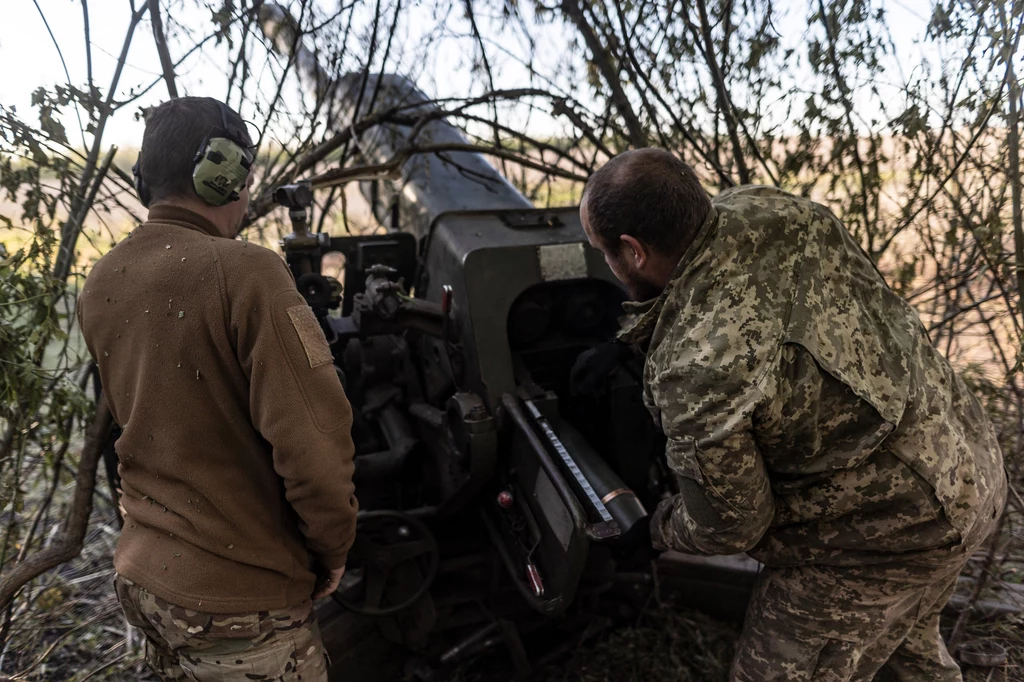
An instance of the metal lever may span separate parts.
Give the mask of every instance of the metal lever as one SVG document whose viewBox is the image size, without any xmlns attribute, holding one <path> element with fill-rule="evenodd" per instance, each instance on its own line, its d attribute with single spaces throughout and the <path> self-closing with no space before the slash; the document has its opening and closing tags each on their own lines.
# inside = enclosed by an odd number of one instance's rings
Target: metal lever
<svg viewBox="0 0 1024 682">
<path fill-rule="evenodd" d="M 461 370 L 457 370 L 458 354 L 459 350 L 451 337 L 452 327 L 452 315 L 454 294 L 452 285 L 444 284 L 442 288 L 442 293 L 440 305 L 441 309 L 441 338 L 449 363 L 453 383 L 461 390 L 462 386 L 460 379 L 462 375 Z"/>
<path fill-rule="evenodd" d="M 442 287 L 441 307 L 442 319 L 442 341 L 448 346 L 450 343 L 450 322 L 453 298 L 453 288 L 447 284 Z"/>
<path fill-rule="evenodd" d="M 442 286 L 442 297 L 441 302 L 442 312 L 446 317 L 450 315 L 452 309 L 453 293 L 453 288 L 448 284 Z"/>
</svg>

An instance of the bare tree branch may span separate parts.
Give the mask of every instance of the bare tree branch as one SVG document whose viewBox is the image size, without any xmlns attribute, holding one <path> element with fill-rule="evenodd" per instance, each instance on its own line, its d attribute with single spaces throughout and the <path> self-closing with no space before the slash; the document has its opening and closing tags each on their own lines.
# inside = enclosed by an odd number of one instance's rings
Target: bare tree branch
<svg viewBox="0 0 1024 682">
<path fill-rule="evenodd" d="M 636 115 L 622 86 L 618 70 L 613 64 L 613 58 L 602 44 L 593 28 L 588 22 L 578 0 L 562 0 L 560 5 L 563 12 L 575 25 L 584 39 L 595 63 L 610 90 L 610 96 L 619 114 L 623 119 L 629 132 L 629 141 L 634 148 L 641 148 L 647 146 L 647 137 L 639 120 Z"/>
<path fill-rule="evenodd" d="M 67 256 L 58 259 L 53 275 L 60 281 L 65 281 L 70 273 L 70 269 L 74 259 L 75 248 L 82 224 L 92 207 L 100 187 L 104 181 L 110 168 L 117 150 L 117 146 L 111 146 L 92 182 L 87 194 L 74 213 L 67 222 L 63 233 L 61 249 Z"/>
<path fill-rule="evenodd" d="M 411 146 L 397 152 L 385 163 L 329 170 L 308 180 L 314 188 L 325 188 L 347 183 L 356 180 L 379 179 L 397 179 L 402 167 L 413 155 L 440 154 L 446 152 L 465 152 L 485 154 L 509 160 L 529 168 L 574 181 L 585 182 L 588 177 L 544 164 L 514 152 L 481 145 L 450 143 Z"/>
<path fill-rule="evenodd" d="M 48 548 L 31 555 L 13 567 L 0 581 L 0 609 L 6 608 L 16 593 L 31 580 L 78 555 L 81 551 L 92 506 L 92 500 L 98 464 L 107 438 L 113 423 L 113 419 L 106 405 L 105 397 L 97 403 L 94 421 L 87 432 L 79 463 L 74 494 L 64 532 L 61 537 Z"/>
<path fill-rule="evenodd" d="M 64 71 L 68 88 L 72 88 L 72 81 L 61 48 L 52 31 L 48 21 L 37 0 L 32 0 L 57 52 Z M 75 110 L 82 138 L 83 147 L 87 146 L 85 138 L 85 128 L 79 111 L 76 104 Z M 86 21 L 86 30 L 88 30 L 88 24 Z"/>
<path fill-rule="evenodd" d="M 715 54 L 713 38 L 704 0 L 695 0 L 700 22 L 700 34 L 687 17 L 687 22 L 690 26 L 695 40 L 700 44 L 715 86 L 719 108 L 724 118 L 733 150 L 733 157 L 736 163 L 740 184 L 748 184 L 750 180 L 750 174 L 746 164 L 742 147 L 737 130 L 737 123 L 733 105 L 727 89 L 722 71 Z"/>
<path fill-rule="evenodd" d="M 84 165 L 77 189 L 73 196 L 72 215 L 62 228 L 61 241 L 53 272 L 62 280 L 67 277 L 74 259 L 74 246 L 88 207 L 86 203 L 86 195 L 90 190 L 97 165 L 105 127 L 113 111 L 111 104 L 122 74 L 135 30 L 148 8 L 144 5 L 133 11 L 117 63 L 93 136 L 94 141 Z"/>
<path fill-rule="evenodd" d="M 1018 309 L 1022 323 L 1024 323 L 1024 223 L 1022 223 L 1022 199 L 1020 165 L 1020 148 L 1019 109 L 1021 102 L 1021 86 L 1015 75 L 1013 63 L 1015 50 L 1007 37 L 1004 49 L 1007 68 L 1008 93 L 1007 138 L 1009 149 L 1009 161 L 1007 173 L 1011 191 L 1011 216 L 1014 238 L 1015 262 L 1018 290 Z M 1010 36 L 1005 7 L 1000 7 L 999 14 L 1004 34 Z"/>
<path fill-rule="evenodd" d="M 173 63 L 167 45 L 162 24 L 159 0 L 148 0 L 148 5 L 155 44 L 159 57 L 164 79 L 166 83 L 169 96 L 174 99 L 178 97 Z"/>
</svg>

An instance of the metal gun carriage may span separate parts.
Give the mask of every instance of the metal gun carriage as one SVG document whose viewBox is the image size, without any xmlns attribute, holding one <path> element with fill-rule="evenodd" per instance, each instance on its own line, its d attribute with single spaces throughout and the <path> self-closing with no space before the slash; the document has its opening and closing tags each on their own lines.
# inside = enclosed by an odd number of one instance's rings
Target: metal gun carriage
<svg viewBox="0 0 1024 682">
<path fill-rule="evenodd" d="M 603 390 L 593 395 L 570 395 L 569 370 L 580 353 L 615 336 L 625 294 L 598 252 L 588 245 L 575 208 L 537 210 L 478 154 L 455 152 L 447 155 L 415 157 L 404 166 L 401 179 L 364 181 L 362 189 L 384 231 L 373 235 L 331 236 L 309 232 L 306 220 L 313 189 L 302 184 L 278 188 L 274 198 L 289 209 L 294 229 L 281 245 L 298 287 L 320 321 L 354 411 L 355 479 L 362 513 L 346 579 L 334 597 L 346 612 L 374 618 L 391 641 L 417 650 L 436 665 L 445 665 L 491 644 L 504 642 L 517 652 L 519 668 L 529 667 L 516 628 L 522 612 L 560 617 L 588 590 L 605 590 L 618 562 L 630 560 L 646 543 L 647 514 L 671 485 L 662 461 L 663 440 L 642 404 L 639 357 L 614 370 Z M 376 88 L 378 100 L 427 103 L 424 96 L 404 78 L 383 75 L 382 80 L 342 79 L 338 96 L 355 107 L 359 87 Z M 406 142 L 404 125 L 380 125 L 358 139 L 358 153 L 366 163 L 382 163 Z M 460 131 L 439 118 L 418 133 L 435 139 L 464 140 Z M 343 283 L 321 273 L 324 256 L 335 251 L 345 257 Z M 332 614 L 321 613 L 330 649 Z M 339 655 L 352 648 L 337 643 Z"/>
</svg>

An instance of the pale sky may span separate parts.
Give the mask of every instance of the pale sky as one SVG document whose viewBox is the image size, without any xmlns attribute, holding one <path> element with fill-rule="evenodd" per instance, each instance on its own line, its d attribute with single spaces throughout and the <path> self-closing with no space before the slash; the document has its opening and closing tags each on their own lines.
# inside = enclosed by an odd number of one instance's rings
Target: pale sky
<svg viewBox="0 0 1024 682">
<path fill-rule="evenodd" d="M 4 19 L 0 24 L 0 63 L 4 66 L 0 84 L 0 104 L 16 106 L 21 117 L 35 117 L 30 106 L 32 92 L 41 85 L 49 88 L 67 82 L 58 53 L 32 0 L 4 0 Z M 112 76 L 129 22 L 130 12 L 128 0 L 90 0 L 89 4 L 94 81 L 104 91 Z M 88 80 L 82 7 L 79 0 L 37 0 L 62 51 L 72 83 L 80 87 Z M 147 86 L 160 75 L 159 61 L 152 39 L 152 30 L 147 17 L 137 26 L 121 80 L 120 99 L 132 89 Z M 180 74 L 186 84 L 200 89 L 204 83 L 215 93 L 224 94 L 226 81 L 219 69 L 210 68 L 215 63 L 225 63 L 224 44 L 220 48 L 211 45 L 187 64 Z M 134 107 L 118 113 L 109 125 L 106 140 L 120 145 L 137 146 L 143 127 L 141 122 L 134 120 Z M 178 9 L 174 17 L 183 23 L 206 27 L 210 17 L 190 9 L 186 11 Z M 139 106 L 150 106 L 167 98 L 167 90 L 161 83 L 138 101 Z M 81 143 L 76 119 L 72 116 L 63 120 L 71 141 Z"/>
<path fill-rule="evenodd" d="M 0 24 L 0 63 L 3 67 L 0 83 L 0 104 L 15 106 L 22 117 L 36 121 L 30 105 L 32 91 L 41 85 L 49 87 L 66 81 L 60 59 L 32 0 L 4 0 L 3 20 Z M 129 18 L 129 0 L 89 0 L 94 81 L 104 89 L 114 69 Z M 62 50 L 72 82 L 80 87 L 87 79 L 81 0 L 37 0 Z M 226 64 L 225 45 L 216 46 L 210 43 L 178 69 L 180 93 L 223 96 L 227 84 L 221 65 Z M 930 0 L 903 0 L 886 3 L 897 51 L 908 63 L 919 61 L 921 48 L 916 41 L 922 37 L 932 9 Z M 147 16 L 139 25 L 127 61 L 118 98 L 159 78 L 160 69 Z M 133 148 L 141 138 L 143 124 L 135 119 L 136 105 L 119 112 L 109 124 L 106 141 Z M 432 83 L 419 83 L 429 94 L 467 95 L 468 80 L 464 66 L 443 74 L 428 69 Z M 803 0 L 775 3 L 788 9 L 778 27 L 787 43 L 799 40 L 808 6 Z M 209 11 L 183 8 L 175 1 L 172 20 L 206 31 L 209 24 Z M 525 74 L 513 67 L 502 70 L 498 87 L 524 86 Z M 161 82 L 135 103 L 139 106 L 150 106 L 167 98 L 167 91 Z M 71 143 L 82 144 L 73 114 L 63 118 Z M 540 40 L 561 40 L 562 26 L 554 23 Z M 172 57 L 179 57 L 183 46 L 171 44 Z M 456 9 L 452 18 L 462 21 L 462 12 Z M 326 0 L 323 5 L 333 7 L 335 0 Z M 544 125 L 543 121 L 532 120 L 530 125 Z"/>
</svg>

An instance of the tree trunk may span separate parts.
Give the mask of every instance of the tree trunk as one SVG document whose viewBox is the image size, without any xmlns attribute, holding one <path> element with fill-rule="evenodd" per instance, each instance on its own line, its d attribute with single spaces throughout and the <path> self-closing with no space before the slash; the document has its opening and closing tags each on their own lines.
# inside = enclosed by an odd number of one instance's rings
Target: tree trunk
<svg viewBox="0 0 1024 682">
<path fill-rule="evenodd" d="M 49 548 L 36 552 L 14 566 L 0 581 L 0 610 L 4 609 L 23 586 L 43 573 L 79 555 L 82 549 L 93 502 L 93 495 L 98 464 L 113 423 L 113 418 L 107 407 L 105 397 L 101 396 L 97 403 L 94 420 L 86 435 L 79 463 L 74 494 L 65 528 L 61 536 Z"/>
</svg>

